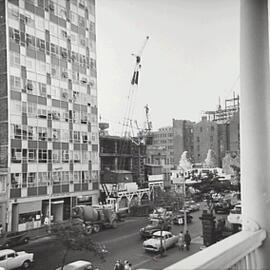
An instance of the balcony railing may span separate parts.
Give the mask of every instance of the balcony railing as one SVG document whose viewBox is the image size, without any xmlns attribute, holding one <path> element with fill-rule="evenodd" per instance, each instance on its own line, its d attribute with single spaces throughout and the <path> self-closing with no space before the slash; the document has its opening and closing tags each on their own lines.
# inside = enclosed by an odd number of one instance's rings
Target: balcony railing
<svg viewBox="0 0 270 270">
<path fill-rule="evenodd" d="M 164 269 L 165 270 L 212 270 L 216 269 L 229 270 L 233 270 L 258 269 L 256 250 L 261 246 L 263 242 L 266 237 L 266 232 L 263 230 L 254 231 L 242 231 L 233 235 L 202 250 L 197 253 L 182 260 Z"/>
</svg>

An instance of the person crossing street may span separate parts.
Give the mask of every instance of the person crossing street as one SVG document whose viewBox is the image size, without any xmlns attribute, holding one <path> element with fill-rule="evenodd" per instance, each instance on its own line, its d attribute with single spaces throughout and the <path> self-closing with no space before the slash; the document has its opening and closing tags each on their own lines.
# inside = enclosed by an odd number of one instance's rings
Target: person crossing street
<svg viewBox="0 0 270 270">
<path fill-rule="evenodd" d="M 185 246 L 186 244 L 186 250 L 189 251 L 190 249 L 191 237 L 188 230 L 187 230 L 184 236 Z"/>
</svg>

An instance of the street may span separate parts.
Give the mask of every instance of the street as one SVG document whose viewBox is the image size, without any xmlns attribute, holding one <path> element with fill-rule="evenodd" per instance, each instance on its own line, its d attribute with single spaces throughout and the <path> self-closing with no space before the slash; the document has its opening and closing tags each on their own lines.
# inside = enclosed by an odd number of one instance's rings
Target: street
<svg viewBox="0 0 270 270">
<path fill-rule="evenodd" d="M 151 253 L 147 253 L 142 249 L 142 241 L 139 235 L 139 229 L 147 224 L 147 218 L 130 217 L 123 222 L 119 223 L 118 228 L 105 230 L 93 235 L 92 239 L 97 242 L 104 244 L 109 251 L 105 256 L 106 261 L 102 262 L 99 257 L 86 251 L 71 251 L 67 257 L 66 263 L 81 259 L 90 261 L 101 270 L 106 270 L 113 269 L 114 264 L 117 259 L 124 260 L 129 260 L 132 264 L 134 269 L 144 268 L 161 269 L 196 251 L 198 251 L 201 244 L 192 244 L 189 252 L 185 251 L 180 253 L 176 247 L 166 251 L 166 256 L 161 258 Z M 27 245 L 15 247 L 16 251 L 23 250 L 34 253 L 35 262 L 32 268 L 38 270 L 54 270 L 61 265 L 63 250 L 60 244 L 56 241 L 48 238 L 34 240 Z M 201 235 L 201 223 L 198 217 L 201 215 L 201 211 L 191 213 L 193 214 L 193 222 L 187 226 L 193 239 Z M 183 226 L 173 225 L 172 232 L 176 234 L 183 230 Z"/>
</svg>

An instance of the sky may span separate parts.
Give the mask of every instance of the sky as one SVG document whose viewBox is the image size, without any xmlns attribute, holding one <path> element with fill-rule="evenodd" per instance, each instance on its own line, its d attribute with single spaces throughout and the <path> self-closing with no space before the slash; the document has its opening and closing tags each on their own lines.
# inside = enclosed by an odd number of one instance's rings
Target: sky
<svg viewBox="0 0 270 270">
<path fill-rule="evenodd" d="M 148 103 L 150 117 L 154 130 L 166 126 L 172 126 L 172 118 L 199 121 L 203 111 L 216 110 L 220 96 L 222 106 L 224 103 L 224 99 L 232 97 L 234 91 L 239 94 L 239 45 L 240 5 L 239 0 L 96 0 L 97 61 L 98 77 L 98 103 L 101 122 L 109 122 L 111 135 L 120 135 L 123 130 L 122 126 L 127 108 L 131 80 L 136 59 L 130 54 L 137 53 L 141 48 L 147 35 L 150 37 L 142 55 L 140 75 L 138 89 L 134 90 L 133 101 L 134 111 L 132 119 L 136 120 L 140 128 L 143 127 L 146 118 L 144 106 Z"/>
</svg>

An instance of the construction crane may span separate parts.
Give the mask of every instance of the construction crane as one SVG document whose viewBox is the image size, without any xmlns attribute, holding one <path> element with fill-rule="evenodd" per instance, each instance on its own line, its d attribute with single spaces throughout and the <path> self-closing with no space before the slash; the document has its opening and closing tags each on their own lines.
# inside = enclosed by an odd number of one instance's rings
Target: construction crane
<svg viewBox="0 0 270 270">
<path fill-rule="evenodd" d="M 133 125 L 132 127 L 134 109 L 135 105 L 135 101 L 139 83 L 139 74 L 141 69 L 141 65 L 142 55 L 145 48 L 149 39 L 149 36 L 147 36 L 140 50 L 136 54 L 132 54 L 135 58 L 135 64 L 131 81 L 128 98 L 127 106 L 123 124 L 122 129 L 121 135 L 127 139 L 122 142 L 120 146 L 120 155 L 126 152 L 129 144 L 133 134 Z M 122 158 L 122 162 L 119 162 L 119 169 L 124 169 L 125 167 L 125 160 L 126 159 Z"/>
</svg>

